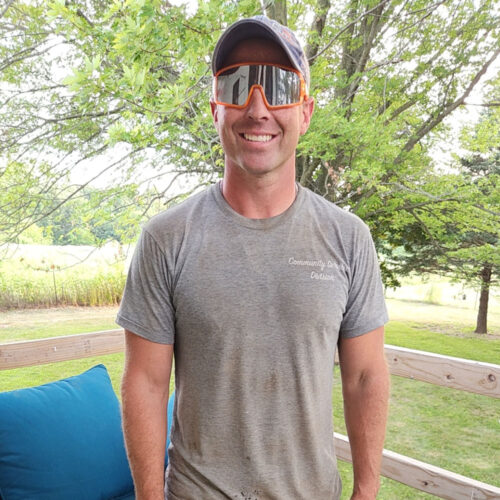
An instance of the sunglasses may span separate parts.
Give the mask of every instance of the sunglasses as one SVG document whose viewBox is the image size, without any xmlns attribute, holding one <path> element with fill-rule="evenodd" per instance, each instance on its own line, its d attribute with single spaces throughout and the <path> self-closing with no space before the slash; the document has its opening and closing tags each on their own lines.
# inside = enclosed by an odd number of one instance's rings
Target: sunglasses
<svg viewBox="0 0 500 500">
<path fill-rule="evenodd" d="M 301 105 L 306 97 L 306 85 L 303 77 L 300 72 L 295 69 L 280 65 L 261 63 L 240 63 L 223 68 L 214 75 L 214 95 L 216 104 L 239 109 L 245 108 L 250 101 L 253 91 L 257 88 L 261 93 L 268 109 L 281 109 Z"/>
</svg>

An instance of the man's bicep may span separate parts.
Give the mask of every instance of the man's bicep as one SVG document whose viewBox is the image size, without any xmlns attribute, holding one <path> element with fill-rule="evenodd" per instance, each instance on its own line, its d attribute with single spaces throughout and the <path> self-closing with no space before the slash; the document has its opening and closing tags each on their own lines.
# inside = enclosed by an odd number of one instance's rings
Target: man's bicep
<svg viewBox="0 0 500 500">
<path fill-rule="evenodd" d="M 353 337 L 341 337 L 338 342 L 339 360 L 343 379 L 348 379 L 352 377 L 359 377 L 370 371 L 378 369 L 385 366 L 384 343 L 384 325 L 364 334 Z"/>
<path fill-rule="evenodd" d="M 173 344 L 162 344 L 150 341 L 128 330 L 125 330 L 125 337 L 126 343 L 125 354 L 125 374 L 140 376 L 145 377 L 149 383 L 159 387 L 163 386 L 168 388 L 169 384 L 173 358 Z"/>
</svg>

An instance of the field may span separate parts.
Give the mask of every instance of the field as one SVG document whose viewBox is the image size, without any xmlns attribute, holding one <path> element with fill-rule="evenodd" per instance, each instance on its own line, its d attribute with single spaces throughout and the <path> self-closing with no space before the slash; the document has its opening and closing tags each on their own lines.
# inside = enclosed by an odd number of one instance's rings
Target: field
<svg viewBox="0 0 500 500">
<path fill-rule="evenodd" d="M 482 481 L 500 486 L 500 461 L 494 457 L 500 456 L 500 401 L 393 376 L 386 448 Z M 387 327 L 387 343 L 472 359 L 498 363 L 500 359 L 500 315 L 495 311 L 490 318 L 493 333 L 486 336 L 478 336 L 471 333 L 475 319 L 473 311 L 461 308 L 389 299 L 388 304 L 392 320 Z M 114 319 L 117 307 L 82 308 L 71 307 L 25 311 L 8 311 L 2 314 L 0 322 L 0 337 L 2 342 L 115 328 Z M 112 355 L 7 371 L 1 374 L 1 390 L 8 390 L 42 383 L 78 373 L 98 363 L 103 363 L 108 367 L 114 387 L 118 393 L 123 362 L 123 354 Z M 436 498 L 384 478 L 379 498 L 385 500 Z M 339 375 L 336 368 L 335 379 L 333 420 L 337 432 L 345 433 L 343 419 Z M 344 483 L 343 499 L 348 499 L 351 486 L 351 465 L 340 462 L 340 468 Z"/>
<path fill-rule="evenodd" d="M 54 307 L 60 305 L 90 306 L 115 305 L 119 303 L 126 278 L 125 272 L 130 249 L 117 245 L 109 244 L 102 248 L 78 246 L 13 245 L 0 248 L 0 309 L 8 309 L 40 307 Z"/>
<path fill-rule="evenodd" d="M 388 289 L 386 292 L 386 298 L 395 298 L 399 300 L 407 300 L 439 305 L 450 305 L 462 311 L 469 310 L 477 310 L 479 299 L 479 290 L 467 286 L 467 284 L 454 282 L 448 278 L 435 275 L 423 276 L 425 277 L 417 276 L 407 277 L 402 279 L 402 286 L 396 289 Z M 500 312 L 500 290 L 497 288 L 491 288 L 489 300 L 489 306 L 492 311 Z"/>
</svg>

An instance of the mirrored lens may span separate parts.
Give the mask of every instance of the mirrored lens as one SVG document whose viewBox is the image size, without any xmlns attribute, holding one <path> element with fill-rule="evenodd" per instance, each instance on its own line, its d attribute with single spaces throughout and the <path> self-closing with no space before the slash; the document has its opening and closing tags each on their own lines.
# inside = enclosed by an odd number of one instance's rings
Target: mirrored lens
<svg viewBox="0 0 500 500">
<path fill-rule="evenodd" d="M 300 102 L 301 81 L 297 73 L 271 65 L 243 65 L 228 69 L 217 76 L 216 83 L 216 99 L 221 102 L 240 106 L 244 105 L 253 86 L 258 84 L 263 88 L 265 96 L 270 106 L 281 106 Z"/>
</svg>

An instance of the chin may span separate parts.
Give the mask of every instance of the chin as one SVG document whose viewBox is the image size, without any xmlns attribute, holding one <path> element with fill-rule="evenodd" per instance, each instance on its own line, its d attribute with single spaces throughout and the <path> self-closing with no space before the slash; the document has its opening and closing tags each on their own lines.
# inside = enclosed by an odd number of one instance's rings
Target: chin
<svg viewBox="0 0 500 500">
<path fill-rule="evenodd" d="M 264 175 L 279 169 L 279 166 L 269 166 L 270 162 L 262 161 L 257 163 L 250 163 L 242 162 L 240 165 L 242 170 L 250 174 L 257 175 Z"/>
</svg>

